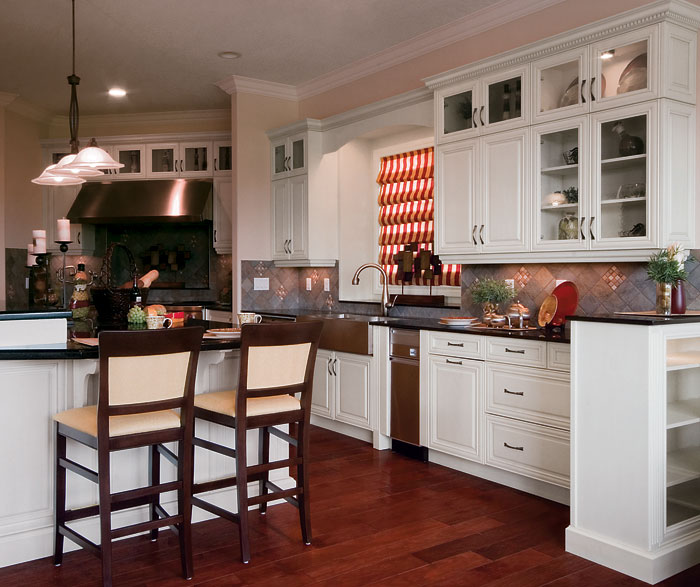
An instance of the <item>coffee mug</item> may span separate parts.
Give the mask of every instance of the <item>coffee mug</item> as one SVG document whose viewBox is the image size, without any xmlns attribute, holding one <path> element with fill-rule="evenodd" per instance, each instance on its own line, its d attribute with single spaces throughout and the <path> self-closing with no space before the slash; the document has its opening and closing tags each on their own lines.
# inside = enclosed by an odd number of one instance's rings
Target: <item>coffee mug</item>
<svg viewBox="0 0 700 587">
<path fill-rule="evenodd" d="M 238 313 L 237 316 L 239 325 L 247 323 L 258 323 L 262 322 L 262 316 L 251 312 L 246 313 Z"/>
<path fill-rule="evenodd" d="M 172 325 L 172 321 L 169 317 L 154 315 L 149 315 L 146 317 L 147 327 L 149 329 L 157 329 L 168 328 Z"/>
</svg>

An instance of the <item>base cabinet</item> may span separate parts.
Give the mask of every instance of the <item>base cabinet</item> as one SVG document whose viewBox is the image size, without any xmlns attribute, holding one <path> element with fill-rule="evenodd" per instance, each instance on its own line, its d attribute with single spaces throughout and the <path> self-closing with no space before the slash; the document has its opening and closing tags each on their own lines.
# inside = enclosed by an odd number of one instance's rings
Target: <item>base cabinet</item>
<svg viewBox="0 0 700 587">
<path fill-rule="evenodd" d="M 233 203 L 232 180 L 230 176 L 228 177 L 218 177 L 214 179 L 213 186 L 213 230 L 212 237 L 214 249 L 220 254 L 231 254 L 232 250 L 233 232 L 233 224 L 232 215 Z"/>
</svg>

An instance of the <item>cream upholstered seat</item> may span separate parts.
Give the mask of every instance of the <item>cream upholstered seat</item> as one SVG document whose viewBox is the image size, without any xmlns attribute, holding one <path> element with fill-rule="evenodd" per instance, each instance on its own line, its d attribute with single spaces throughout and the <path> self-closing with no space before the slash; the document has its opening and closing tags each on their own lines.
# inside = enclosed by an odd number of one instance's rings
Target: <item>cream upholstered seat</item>
<svg viewBox="0 0 700 587">
<path fill-rule="evenodd" d="M 144 433 L 173 428 L 179 428 L 181 424 L 179 415 L 173 410 L 162 411 L 131 415 L 113 416 L 109 417 L 109 436 L 114 437 L 132 434 Z M 92 436 L 97 437 L 97 406 L 88 406 L 64 411 L 54 416 L 54 420 L 69 427 Z"/>
<path fill-rule="evenodd" d="M 254 416 L 300 409 L 301 405 L 299 400 L 292 396 L 286 395 L 253 398 L 248 398 L 246 412 L 248 416 Z M 194 404 L 196 408 L 200 408 L 232 417 L 236 416 L 236 390 L 213 392 L 195 396 Z"/>
</svg>

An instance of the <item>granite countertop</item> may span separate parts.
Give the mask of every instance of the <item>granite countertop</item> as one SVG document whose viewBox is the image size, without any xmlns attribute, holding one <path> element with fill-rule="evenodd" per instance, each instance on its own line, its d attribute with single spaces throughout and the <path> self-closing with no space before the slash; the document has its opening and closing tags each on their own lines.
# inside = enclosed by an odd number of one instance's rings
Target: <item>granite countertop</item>
<svg viewBox="0 0 700 587">
<path fill-rule="evenodd" d="M 93 347 L 68 340 L 64 343 L 45 345 L 36 345 L 21 347 L 0 347 L 0 360 L 81 359 L 96 359 L 99 355 L 98 347 Z M 202 342 L 201 351 L 236 349 L 240 347 L 240 339 L 215 339 L 205 338 Z M 206 329 L 230 327 L 230 324 L 226 324 L 201 320 L 189 319 L 185 326 L 201 326 Z M 80 332 L 80 337 L 96 336 L 96 331 L 86 333 Z M 126 329 L 126 324 L 122 327 L 110 327 L 106 329 Z"/>
<path fill-rule="evenodd" d="M 257 309 L 256 312 L 264 316 L 295 318 L 299 316 L 317 316 L 321 318 L 332 318 L 341 315 L 349 316 L 359 320 L 366 319 L 370 325 L 383 326 L 395 328 L 428 330 L 448 332 L 456 332 L 470 334 L 503 337 L 516 339 L 535 340 L 570 343 L 570 333 L 569 328 L 557 329 L 535 329 L 523 331 L 494 328 L 481 328 L 450 326 L 439 323 L 439 318 L 385 317 L 370 315 L 365 316 L 358 314 L 337 313 L 312 309 L 284 310 L 273 310 Z"/>
</svg>

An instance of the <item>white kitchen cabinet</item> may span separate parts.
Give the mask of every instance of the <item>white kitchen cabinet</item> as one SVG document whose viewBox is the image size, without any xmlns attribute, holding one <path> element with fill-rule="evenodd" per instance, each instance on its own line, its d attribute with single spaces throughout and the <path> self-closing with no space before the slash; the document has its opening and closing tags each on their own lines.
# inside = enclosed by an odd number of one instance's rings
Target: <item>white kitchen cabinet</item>
<svg viewBox="0 0 700 587">
<path fill-rule="evenodd" d="M 278 266 L 308 267 L 315 266 L 334 266 L 338 255 L 338 242 L 337 153 L 323 154 L 320 121 L 307 119 L 267 133 L 270 140 L 272 157 L 271 189 L 272 203 L 271 226 L 273 259 Z"/>
<path fill-rule="evenodd" d="M 105 170 L 105 174 L 111 179 L 144 179 L 146 176 L 146 147 L 144 142 L 140 144 L 125 144 L 105 145 L 105 148 L 115 160 L 124 165 L 122 168 Z M 96 177 L 89 180 L 101 180 L 105 178 Z"/>
<path fill-rule="evenodd" d="M 372 430 L 370 380 L 372 365 L 372 356 L 351 354 L 318 349 L 314 373 L 314 387 L 312 397 L 312 413 L 327 418 L 362 428 Z"/>
<path fill-rule="evenodd" d="M 213 183 L 213 228 L 212 237 L 214 249 L 220 254 L 231 254 L 232 250 L 233 223 L 232 214 L 233 206 L 232 177 L 215 177 Z"/>
<path fill-rule="evenodd" d="M 213 173 L 211 165 L 212 141 L 198 141 L 174 142 L 147 144 L 147 151 L 146 158 L 147 162 L 146 177 L 153 179 L 159 178 L 194 177 L 211 177 Z"/>
<path fill-rule="evenodd" d="M 80 189 L 81 185 L 56 187 L 52 186 L 43 186 L 43 224 L 47 233 L 47 252 L 54 253 L 59 253 L 59 246 L 56 242 L 57 220 L 66 217 Z M 79 224 L 71 222 L 71 238 L 72 242 L 69 246 L 68 254 L 79 255 L 93 255 L 95 248 L 95 239 L 94 226 L 90 224 Z"/>
<path fill-rule="evenodd" d="M 428 447 L 459 457 L 479 462 L 483 462 L 483 455 L 481 439 L 482 407 L 481 392 L 483 385 L 484 362 L 464 358 L 429 355 L 429 375 L 428 408 L 429 412 L 428 439 Z"/>
<path fill-rule="evenodd" d="M 213 152 L 213 171 L 214 177 L 231 177 L 233 166 L 232 158 L 233 156 L 232 143 L 230 139 L 229 140 L 219 141 L 214 141 L 212 146 Z"/>
</svg>

